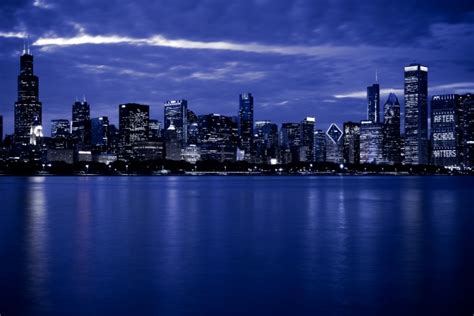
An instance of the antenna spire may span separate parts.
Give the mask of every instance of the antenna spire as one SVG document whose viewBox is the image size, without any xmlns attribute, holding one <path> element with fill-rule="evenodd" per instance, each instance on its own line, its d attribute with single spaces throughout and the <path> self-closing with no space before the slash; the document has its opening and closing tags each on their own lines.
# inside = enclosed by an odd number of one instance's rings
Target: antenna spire
<svg viewBox="0 0 474 316">
<path fill-rule="evenodd" d="M 83 101 L 85 104 L 86 101 L 86 97 L 84 93 L 83 95 Z"/>
<path fill-rule="evenodd" d="M 378 69 L 376 69 L 375 72 L 375 80 L 377 84 L 378 82 Z"/>
</svg>

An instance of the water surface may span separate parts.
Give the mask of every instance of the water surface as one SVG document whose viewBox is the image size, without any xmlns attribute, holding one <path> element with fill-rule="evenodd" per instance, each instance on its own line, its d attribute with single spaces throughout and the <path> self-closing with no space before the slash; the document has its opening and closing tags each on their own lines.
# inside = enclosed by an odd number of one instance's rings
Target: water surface
<svg viewBox="0 0 474 316">
<path fill-rule="evenodd" d="M 426 315 L 472 315 L 474 311 L 474 178 L 464 177 L 17 177 L 0 177 L 0 315 L 197 315 L 392 315 L 413 314 Z"/>
</svg>

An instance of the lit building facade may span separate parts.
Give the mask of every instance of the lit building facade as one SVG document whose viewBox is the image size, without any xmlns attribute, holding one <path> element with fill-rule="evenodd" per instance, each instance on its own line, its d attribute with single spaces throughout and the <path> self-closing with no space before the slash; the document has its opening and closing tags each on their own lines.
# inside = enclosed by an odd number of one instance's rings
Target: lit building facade
<svg viewBox="0 0 474 316">
<path fill-rule="evenodd" d="M 105 115 L 100 117 L 91 119 L 91 144 L 95 150 L 101 152 L 108 151 L 109 147 L 109 119 Z"/>
<path fill-rule="evenodd" d="M 436 95 L 432 97 L 431 104 L 431 138 L 432 142 L 431 161 L 433 165 L 449 167 L 460 167 L 463 160 L 464 153 L 463 148 L 462 134 L 463 118 L 463 111 L 460 96 L 455 94 L 449 94 L 445 95 Z"/>
<path fill-rule="evenodd" d="M 344 162 L 350 164 L 358 164 L 360 161 L 360 124 L 355 122 L 345 122 L 343 125 L 343 145 L 344 147 L 343 152 Z"/>
<path fill-rule="evenodd" d="M 70 121 L 66 119 L 55 119 L 51 121 L 51 142 L 50 146 L 54 148 L 68 148 L 69 143 L 70 139 Z"/>
<path fill-rule="evenodd" d="M 39 81 L 38 77 L 34 75 L 34 60 L 33 56 L 30 52 L 29 48 L 25 48 L 20 58 L 20 73 L 18 77 L 18 96 L 14 106 L 14 126 L 15 142 L 19 144 L 26 145 L 30 143 L 31 129 L 34 124 L 38 126 L 42 126 L 42 104 L 39 100 Z"/>
<path fill-rule="evenodd" d="M 383 144 L 382 148 L 383 154 L 383 162 L 389 164 L 401 163 L 401 150 L 400 127 L 400 105 L 398 99 L 394 93 L 390 93 L 384 105 L 384 115 L 383 138 Z"/>
<path fill-rule="evenodd" d="M 463 115 L 464 117 L 462 121 L 463 131 L 463 135 L 462 139 L 464 156 L 463 154 L 463 167 L 470 168 L 474 168 L 474 94 L 466 94 L 460 96 L 460 100 L 463 111 Z"/>
<path fill-rule="evenodd" d="M 143 141 L 147 141 L 149 134 L 149 106 L 140 104 L 132 103 L 128 103 L 119 105 L 119 123 L 120 137 L 122 146 L 131 146 L 136 142 Z"/>
<path fill-rule="evenodd" d="M 172 124 L 178 141 L 182 149 L 187 144 L 188 128 L 188 104 L 187 100 L 174 100 L 166 101 L 164 105 L 164 129 L 167 130 Z"/>
<path fill-rule="evenodd" d="M 383 153 L 382 149 L 383 141 L 383 125 L 366 120 L 367 121 L 361 121 L 360 128 L 360 163 L 363 164 L 368 163 L 377 164 L 383 162 Z"/>
<path fill-rule="evenodd" d="M 84 97 L 84 101 L 77 101 L 73 104 L 72 109 L 72 129 L 71 133 L 72 139 L 76 149 L 87 149 L 90 145 L 91 130 L 90 113 L 90 106 Z"/>
<path fill-rule="evenodd" d="M 375 123 L 379 123 L 380 119 L 379 117 L 380 113 L 380 89 L 379 84 L 374 84 L 372 85 L 367 87 L 367 120 L 371 121 Z"/>
<path fill-rule="evenodd" d="M 316 129 L 314 133 L 314 161 L 317 162 L 325 162 L 326 160 L 326 135 L 323 130 L 319 129 Z"/>
<path fill-rule="evenodd" d="M 280 159 L 283 164 L 296 163 L 300 161 L 301 132 L 301 125 L 298 123 L 283 123 L 280 132 Z"/>
<path fill-rule="evenodd" d="M 253 134 L 254 120 L 254 99 L 251 93 L 244 93 L 239 95 L 239 107 L 238 124 L 239 144 L 239 148 L 244 151 L 244 160 L 251 161 L 252 154 L 253 148 L 253 140 L 254 132 Z"/>
<path fill-rule="evenodd" d="M 343 154 L 343 133 L 341 129 L 334 123 L 332 123 L 326 132 L 326 161 L 334 163 L 344 163 Z"/>
<path fill-rule="evenodd" d="M 310 162 L 314 161 L 314 135 L 315 125 L 316 121 L 314 117 L 306 117 L 301 123 L 301 140 L 300 161 L 305 161 Z"/>
<path fill-rule="evenodd" d="M 273 159 L 278 159 L 278 125 L 269 121 L 256 121 L 254 130 L 255 134 L 254 136 L 255 158 L 255 163 L 269 163 Z"/>
<path fill-rule="evenodd" d="M 405 163 L 410 164 L 428 164 L 429 160 L 428 149 L 428 105 L 427 101 L 428 93 L 428 68 L 419 64 L 412 64 L 404 68 L 404 87 L 405 109 Z"/>
<path fill-rule="evenodd" d="M 227 161 L 235 161 L 239 140 L 238 125 L 232 117 L 218 114 L 209 114 L 207 115 L 200 115 L 198 118 L 198 127 L 199 135 L 198 146 L 200 149 L 200 154 L 201 160 L 214 160 L 222 162 Z"/>
</svg>

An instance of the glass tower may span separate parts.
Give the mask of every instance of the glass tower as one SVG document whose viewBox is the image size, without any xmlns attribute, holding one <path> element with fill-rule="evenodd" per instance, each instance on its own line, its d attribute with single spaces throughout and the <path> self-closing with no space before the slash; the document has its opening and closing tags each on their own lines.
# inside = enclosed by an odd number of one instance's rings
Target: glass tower
<svg viewBox="0 0 474 316">
<path fill-rule="evenodd" d="M 188 128 L 188 121 L 187 123 L 188 115 L 187 100 L 172 100 L 170 101 L 166 101 L 164 105 L 164 129 L 167 131 L 172 124 L 174 129 L 173 131 L 176 135 L 177 140 L 181 147 L 187 146 Z"/>
<path fill-rule="evenodd" d="M 405 107 L 405 162 L 408 164 L 426 164 L 429 162 L 428 155 L 428 106 L 427 102 L 428 88 L 428 68 L 419 64 L 412 64 L 404 68 L 404 85 Z"/>
<path fill-rule="evenodd" d="M 367 120 L 369 120 L 375 123 L 379 123 L 380 103 L 380 91 L 379 84 L 373 84 L 372 86 L 368 86 L 367 89 Z"/>
<path fill-rule="evenodd" d="M 401 163 L 401 156 L 400 149 L 401 145 L 400 134 L 400 105 L 398 99 L 394 93 L 390 93 L 384 107 L 383 145 L 382 147 L 383 155 L 383 162 L 388 164 Z"/>
<path fill-rule="evenodd" d="M 239 143 L 240 149 L 244 151 L 244 160 L 251 161 L 253 143 L 254 107 L 254 100 L 252 94 L 249 93 L 239 94 L 239 112 L 238 121 Z"/>
</svg>

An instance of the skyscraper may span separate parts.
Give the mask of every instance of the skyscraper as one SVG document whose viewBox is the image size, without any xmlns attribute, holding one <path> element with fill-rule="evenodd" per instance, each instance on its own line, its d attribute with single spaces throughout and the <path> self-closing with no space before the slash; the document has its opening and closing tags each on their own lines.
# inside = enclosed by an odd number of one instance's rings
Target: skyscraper
<svg viewBox="0 0 474 316">
<path fill-rule="evenodd" d="M 55 119 L 51 121 L 51 147 L 56 148 L 67 148 L 69 144 L 70 136 L 70 124 L 69 120 L 65 119 Z"/>
<path fill-rule="evenodd" d="M 354 164 L 358 164 L 360 161 L 360 124 L 353 122 L 345 122 L 343 125 L 343 139 L 344 147 L 343 154 L 345 163 Z"/>
<path fill-rule="evenodd" d="M 149 122 L 149 140 L 153 141 L 157 141 L 160 139 L 161 139 L 162 134 L 161 131 L 161 122 L 158 120 L 154 119 L 150 119 Z"/>
<path fill-rule="evenodd" d="M 383 138 L 383 126 L 384 125 L 367 120 L 365 121 L 361 121 L 360 130 L 360 163 L 372 163 L 377 164 L 383 162 L 382 148 Z"/>
<path fill-rule="evenodd" d="M 283 123 L 280 132 L 280 151 L 280 159 L 284 164 L 291 163 L 295 163 L 300 161 L 301 132 L 301 125 L 298 123 Z"/>
<path fill-rule="evenodd" d="M 107 116 L 103 116 L 91 119 L 91 144 L 96 151 L 107 151 L 109 144 L 109 120 Z"/>
<path fill-rule="evenodd" d="M 39 100 L 39 81 L 38 77 L 34 75 L 33 66 L 34 66 L 33 57 L 28 46 L 23 51 L 23 53 L 20 58 L 20 74 L 18 77 L 18 97 L 14 107 L 14 124 L 15 142 L 22 144 L 28 144 L 30 141 L 30 134 L 32 126 L 34 123 L 42 126 L 42 104 Z"/>
<path fill-rule="evenodd" d="M 248 93 L 244 93 L 239 95 L 239 112 L 238 121 L 239 143 L 240 150 L 244 150 L 244 155 L 245 160 L 250 161 L 252 154 L 253 141 L 254 109 L 254 100 L 252 94 Z"/>
<path fill-rule="evenodd" d="M 306 117 L 301 123 L 301 135 L 302 157 L 298 160 L 302 161 L 306 161 L 310 162 L 314 160 L 314 139 L 315 121 L 315 117 Z"/>
<path fill-rule="evenodd" d="M 199 135 L 198 140 L 202 160 L 215 160 L 223 162 L 226 161 L 236 161 L 236 152 L 239 140 L 238 133 L 238 126 L 232 117 L 217 114 L 199 115 L 198 126 Z"/>
<path fill-rule="evenodd" d="M 317 162 L 325 162 L 326 160 L 326 135 L 323 130 L 319 129 L 316 129 L 314 133 L 314 161 Z"/>
<path fill-rule="evenodd" d="M 91 130 L 90 113 L 90 107 L 84 96 L 83 102 L 76 100 L 72 106 L 72 130 L 71 132 L 72 140 L 77 150 L 78 149 L 84 149 L 90 145 Z"/>
<path fill-rule="evenodd" d="M 474 94 L 470 94 L 460 95 L 460 101 L 463 111 L 462 129 L 463 131 L 462 135 L 463 151 L 463 166 L 467 168 L 474 168 Z"/>
<path fill-rule="evenodd" d="M 388 164 L 401 163 L 401 155 L 400 124 L 400 105 L 398 99 L 394 93 L 390 93 L 384 106 L 384 115 L 383 138 L 382 153 L 383 151 L 383 162 Z"/>
<path fill-rule="evenodd" d="M 428 164 L 428 154 L 428 106 L 427 102 L 428 90 L 428 68 L 419 64 L 412 64 L 404 68 L 404 84 L 405 106 L 405 162 L 408 164 Z"/>
<path fill-rule="evenodd" d="M 431 160 L 434 165 L 449 167 L 460 167 L 464 156 L 462 137 L 463 109 L 460 101 L 460 96 L 455 94 L 449 94 L 447 95 L 436 95 L 432 97 L 431 104 L 431 123 L 432 155 Z"/>
<path fill-rule="evenodd" d="M 255 132 L 254 139 L 255 157 L 257 163 L 270 163 L 271 159 L 277 159 L 278 155 L 278 125 L 269 121 L 256 121 L 255 124 L 254 134 Z"/>
<path fill-rule="evenodd" d="M 379 84 L 374 84 L 372 85 L 367 87 L 367 120 L 369 120 L 375 123 L 377 123 L 380 121 L 379 117 L 380 109 L 380 91 Z"/>
<path fill-rule="evenodd" d="M 164 105 L 164 129 L 167 130 L 172 124 L 174 129 L 172 133 L 176 133 L 177 140 L 181 147 L 182 148 L 187 145 L 188 127 L 187 119 L 188 115 L 188 108 L 187 100 L 174 100 L 166 101 Z"/>
<path fill-rule="evenodd" d="M 326 133 L 326 161 L 334 163 L 343 163 L 343 141 L 342 139 L 343 133 L 339 127 L 333 122 L 328 129 Z"/>
<path fill-rule="evenodd" d="M 133 103 L 127 103 L 119 105 L 119 123 L 120 137 L 122 146 L 132 146 L 135 142 L 144 141 L 148 141 L 149 131 L 149 106 Z"/>
</svg>

